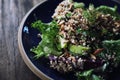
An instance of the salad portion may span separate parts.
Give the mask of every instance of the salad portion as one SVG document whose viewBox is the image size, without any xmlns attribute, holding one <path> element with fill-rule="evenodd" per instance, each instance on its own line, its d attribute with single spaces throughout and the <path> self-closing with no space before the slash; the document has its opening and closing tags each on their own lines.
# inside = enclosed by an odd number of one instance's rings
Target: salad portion
<svg viewBox="0 0 120 80">
<path fill-rule="evenodd" d="M 38 46 L 31 49 L 31 51 L 35 53 L 35 57 L 37 58 L 44 57 L 49 59 L 49 63 L 51 68 L 54 69 L 63 74 L 66 74 L 72 72 L 78 79 L 79 80 L 106 80 L 107 78 L 107 74 L 113 71 L 113 69 L 117 67 L 119 65 L 120 61 L 120 16 L 117 12 L 117 6 L 111 7 L 103 5 L 96 7 L 95 8 L 93 4 L 89 4 L 87 8 L 84 3 L 80 2 L 75 2 L 71 0 L 64 0 L 59 4 L 55 10 L 55 12 L 52 17 L 54 19 L 49 23 L 43 23 L 43 22 L 39 20 L 32 23 L 32 28 L 37 28 L 40 32 L 40 34 L 39 34 L 42 39 L 38 45 Z"/>
</svg>

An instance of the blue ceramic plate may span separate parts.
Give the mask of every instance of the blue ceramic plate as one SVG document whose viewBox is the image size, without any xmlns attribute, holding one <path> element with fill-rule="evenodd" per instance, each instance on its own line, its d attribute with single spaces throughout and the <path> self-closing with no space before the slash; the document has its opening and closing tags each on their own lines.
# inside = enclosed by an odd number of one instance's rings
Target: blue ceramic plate
<svg viewBox="0 0 120 80">
<path fill-rule="evenodd" d="M 62 0 L 49 0 L 45 1 L 41 3 L 40 3 L 31 9 L 26 15 L 22 21 L 20 25 L 19 31 L 18 34 L 18 41 L 19 47 L 22 57 L 29 68 L 38 76 L 42 79 L 45 80 L 52 80 L 50 79 L 59 80 L 76 80 L 76 78 L 72 73 L 68 74 L 61 74 L 56 71 L 49 68 L 49 63 L 48 65 L 49 61 L 47 59 L 43 58 L 37 59 L 37 61 L 34 57 L 34 55 L 31 51 L 30 53 L 30 49 L 34 46 L 37 46 L 38 44 L 41 40 L 41 38 L 38 38 L 37 35 L 39 33 L 38 30 L 31 28 L 31 23 L 37 20 L 41 20 L 46 23 L 50 22 L 52 19 L 51 17 L 54 12 L 54 11 L 57 6 Z M 96 6 L 104 5 L 111 6 L 117 5 L 118 7 L 118 12 L 120 12 L 120 3 L 118 1 L 108 0 L 73 0 L 79 2 L 84 2 L 87 7 L 89 4 L 90 3 L 94 4 Z M 113 73 L 109 74 L 109 78 L 107 79 L 112 80 L 120 80 L 120 71 L 118 67 L 117 69 L 115 69 Z"/>
</svg>

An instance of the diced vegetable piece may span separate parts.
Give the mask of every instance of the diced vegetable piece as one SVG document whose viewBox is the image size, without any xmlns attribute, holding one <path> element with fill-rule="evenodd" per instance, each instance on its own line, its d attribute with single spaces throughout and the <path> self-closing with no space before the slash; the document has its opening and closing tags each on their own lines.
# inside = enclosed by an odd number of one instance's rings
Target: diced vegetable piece
<svg viewBox="0 0 120 80">
<path fill-rule="evenodd" d="M 85 4 L 81 2 L 82 3 L 74 2 L 74 8 L 84 8 Z"/>
<path fill-rule="evenodd" d="M 78 55 L 83 55 L 84 52 L 90 49 L 89 47 L 85 47 L 80 45 L 70 45 L 70 49 L 69 47 L 70 51 L 74 54 L 72 55 L 80 54 Z"/>
<path fill-rule="evenodd" d="M 67 41 L 63 38 L 60 36 L 59 37 L 60 47 L 63 48 L 67 47 Z"/>
</svg>

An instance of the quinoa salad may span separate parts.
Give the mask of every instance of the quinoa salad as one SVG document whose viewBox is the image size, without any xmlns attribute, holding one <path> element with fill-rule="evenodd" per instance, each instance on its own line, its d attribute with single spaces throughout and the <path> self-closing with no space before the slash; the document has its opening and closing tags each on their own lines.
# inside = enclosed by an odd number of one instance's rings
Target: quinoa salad
<svg viewBox="0 0 120 80">
<path fill-rule="evenodd" d="M 71 0 L 63 0 L 56 8 L 54 13 L 52 16 L 53 20 L 48 24 L 49 23 L 44 23 L 40 20 L 34 21 L 31 25 L 32 27 L 38 29 L 41 33 L 37 35 L 42 39 L 38 45 L 38 46 L 32 48 L 31 51 L 35 54 L 35 58 L 39 58 L 44 57 L 49 60 L 49 62 L 44 64 L 49 64 L 50 68 L 57 71 L 62 74 L 73 73 L 77 78 L 77 80 L 107 80 L 108 75 L 107 74 L 113 71 L 114 68 L 118 67 L 118 66 L 120 62 L 120 16 L 117 11 L 117 6 L 111 7 L 103 5 L 96 7 L 92 4 L 89 4 L 88 8 L 84 3 L 80 2 L 75 2 Z"/>
</svg>

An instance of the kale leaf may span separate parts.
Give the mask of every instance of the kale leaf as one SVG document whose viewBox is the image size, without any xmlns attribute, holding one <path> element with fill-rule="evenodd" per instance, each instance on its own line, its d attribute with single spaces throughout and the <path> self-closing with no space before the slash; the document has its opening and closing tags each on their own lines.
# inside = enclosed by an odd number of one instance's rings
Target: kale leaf
<svg viewBox="0 0 120 80">
<path fill-rule="evenodd" d="M 55 44 L 56 40 L 56 35 L 58 34 L 59 28 L 56 22 L 54 21 L 53 21 L 48 24 L 44 23 L 39 20 L 37 21 L 33 23 L 32 22 L 32 27 L 35 28 L 36 28 L 42 33 L 41 37 L 42 39 L 38 46 L 31 49 L 31 51 L 35 53 L 37 58 L 41 57 L 42 56 L 47 56 L 51 54 L 58 55 L 62 54 L 61 53 L 60 50 L 59 52 L 56 46 L 56 42 Z"/>
<path fill-rule="evenodd" d="M 120 40 L 106 40 L 104 41 L 103 42 L 103 47 L 105 48 L 105 52 L 104 54 L 103 52 L 104 56 L 102 57 L 105 57 L 105 54 L 106 53 L 109 55 L 111 55 L 111 59 L 112 57 L 114 62 L 113 63 L 114 66 L 117 66 L 120 62 Z"/>
<path fill-rule="evenodd" d="M 117 11 L 117 6 L 111 7 L 102 5 L 98 7 L 97 6 L 96 10 L 105 14 L 111 14 L 109 15 L 114 16 L 112 17 L 116 20 L 120 20 L 120 16 L 118 12 Z"/>
</svg>

